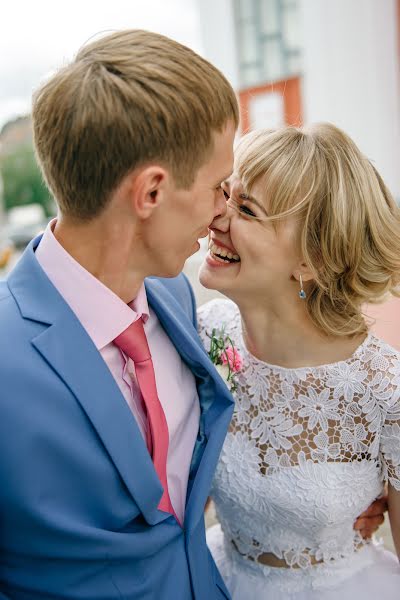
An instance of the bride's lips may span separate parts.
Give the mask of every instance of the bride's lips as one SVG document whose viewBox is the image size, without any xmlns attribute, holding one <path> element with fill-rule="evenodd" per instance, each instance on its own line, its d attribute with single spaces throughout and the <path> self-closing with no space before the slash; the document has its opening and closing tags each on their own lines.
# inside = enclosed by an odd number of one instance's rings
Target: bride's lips
<svg viewBox="0 0 400 600">
<path fill-rule="evenodd" d="M 236 255 L 236 251 L 220 241 L 215 238 L 210 237 L 210 243 L 214 244 L 217 246 L 224 248 L 234 255 L 235 253 Z"/>
<path fill-rule="evenodd" d="M 210 252 L 206 255 L 205 260 L 205 262 L 211 267 L 219 268 L 223 268 L 230 267 L 236 263 L 223 262 L 215 259 L 213 257 L 210 253 Z"/>
<path fill-rule="evenodd" d="M 209 251 L 206 256 L 205 261 L 210 267 L 214 267 L 218 268 L 223 267 L 230 267 L 236 264 L 240 263 L 240 259 L 237 253 L 232 248 L 220 241 L 215 238 L 210 237 L 209 244 Z M 215 247 L 220 248 L 221 250 L 220 257 L 215 251 Z M 230 260 L 225 260 L 225 257 L 226 257 Z M 228 252 L 231 256 L 227 256 Z"/>
</svg>

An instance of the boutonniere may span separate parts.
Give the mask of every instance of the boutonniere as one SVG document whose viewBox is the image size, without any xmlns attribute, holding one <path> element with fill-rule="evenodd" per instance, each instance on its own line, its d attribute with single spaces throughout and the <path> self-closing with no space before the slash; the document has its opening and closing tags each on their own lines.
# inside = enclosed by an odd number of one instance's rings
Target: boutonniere
<svg viewBox="0 0 400 600">
<path fill-rule="evenodd" d="M 226 383 L 230 391 L 233 392 L 237 389 L 237 374 L 241 369 L 243 365 L 243 360 L 238 350 L 236 349 L 232 340 L 229 336 L 225 334 L 223 327 L 221 330 L 213 329 L 211 335 L 207 334 L 211 341 L 210 348 L 208 354 L 216 369 L 222 378 Z"/>
</svg>

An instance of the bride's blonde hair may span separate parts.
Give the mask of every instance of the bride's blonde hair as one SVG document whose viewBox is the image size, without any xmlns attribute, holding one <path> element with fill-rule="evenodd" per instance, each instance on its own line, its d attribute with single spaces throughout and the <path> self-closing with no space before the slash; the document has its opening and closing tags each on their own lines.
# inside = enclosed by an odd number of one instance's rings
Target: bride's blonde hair
<svg viewBox="0 0 400 600">
<path fill-rule="evenodd" d="M 249 194 L 256 183 L 263 183 L 268 206 L 269 218 L 278 222 L 294 215 L 299 218 L 299 237 L 303 258 L 314 274 L 313 282 L 308 282 L 306 304 L 311 319 L 327 335 L 356 335 L 367 331 L 367 325 L 362 313 L 362 304 L 381 301 L 390 292 L 399 296 L 398 286 L 400 282 L 400 210 L 376 169 L 344 132 L 329 123 L 321 123 L 305 128 L 286 127 L 275 131 L 265 130 L 251 132 L 242 138 L 236 151 L 235 170 L 243 184 L 245 191 Z"/>
</svg>

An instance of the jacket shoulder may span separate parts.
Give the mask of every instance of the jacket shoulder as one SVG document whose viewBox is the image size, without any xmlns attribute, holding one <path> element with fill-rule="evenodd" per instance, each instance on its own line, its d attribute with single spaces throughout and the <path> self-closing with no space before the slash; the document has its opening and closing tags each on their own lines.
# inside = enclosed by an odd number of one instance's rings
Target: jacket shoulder
<svg viewBox="0 0 400 600">
<path fill-rule="evenodd" d="M 7 281 L 0 281 L 0 319 L 2 327 L 5 327 L 12 322 L 15 318 L 20 319 L 21 315 L 14 297 L 8 285 Z"/>
<path fill-rule="evenodd" d="M 8 286 L 6 281 L 0 281 L 0 302 L 8 298 L 10 298 L 11 294 L 11 293 Z"/>
</svg>

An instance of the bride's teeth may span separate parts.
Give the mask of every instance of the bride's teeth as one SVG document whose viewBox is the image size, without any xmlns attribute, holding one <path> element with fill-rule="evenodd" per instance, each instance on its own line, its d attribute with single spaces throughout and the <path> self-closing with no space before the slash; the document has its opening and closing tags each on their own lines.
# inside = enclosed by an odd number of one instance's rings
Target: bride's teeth
<svg viewBox="0 0 400 600">
<path fill-rule="evenodd" d="M 239 261 L 240 259 L 239 255 L 231 253 L 230 251 L 224 248 L 220 247 L 210 240 L 209 247 L 210 252 L 213 254 L 214 258 L 221 261 L 222 262 L 228 262 L 224 260 L 224 258 L 228 258 L 230 260 L 234 260 Z"/>
</svg>

